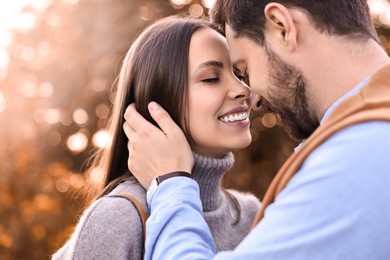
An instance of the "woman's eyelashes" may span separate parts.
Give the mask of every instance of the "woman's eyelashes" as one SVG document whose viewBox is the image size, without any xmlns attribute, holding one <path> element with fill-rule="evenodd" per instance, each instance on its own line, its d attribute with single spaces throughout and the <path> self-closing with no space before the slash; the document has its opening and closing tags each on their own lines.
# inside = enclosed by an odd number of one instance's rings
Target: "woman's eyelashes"
<svg viewBox="0 0 390 260">
<path fill-rule="evenodd" d="M 211 73 L 207 75 L 205 75 L 199 80 L 205 84 L 209 84 L 218 83 L 220 80 L 221 82 L 222 74 L 224 73 Z M 233 68 L 233 72 L 235 77 L 249 86 L 249 79 L 246 73 L 247 72 L 242 72 L 237 68 Z M 228 71 L 227 73 L 229 73 Z"/>
<path fill-rule="evenodd" d="M 220 75 L 220 73 L 214 72 L 210 73 L 205 73 L 201 79 L 201 83 L 202 82 L 205 84 L 210 84 L 219 82 L 221 78 Z"/>
<path fill-rule="evenodd" d="M 203 83 L 208 84 L 215 83 L 219 81 L 221 79 L 218 77 L 209 77 L 211 78 L 206 78 L 201 80 Z"/>
</svg>

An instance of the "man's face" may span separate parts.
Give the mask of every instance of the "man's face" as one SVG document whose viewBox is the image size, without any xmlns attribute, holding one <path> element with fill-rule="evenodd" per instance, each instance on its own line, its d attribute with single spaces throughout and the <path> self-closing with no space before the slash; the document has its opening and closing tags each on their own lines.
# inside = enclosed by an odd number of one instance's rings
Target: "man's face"
<svg viewBox="0 0 390 260">
<path fill-rule="evenodd" d="M 261 96 L 253 103 L 267 103 L 271 110 L 275 111 L 279 115 L 286 127 L 287 132 L 295 138 L 302 139 L 309 137 L 314 130 L 318 127 L 319 123 L 311 111 L 306 94 L 306 90 L 308 87 L 307 81 L 300 69 L 287 63 L 273 51 L 267 43 L 263 46 L 244 36 L 236 37 L 234 32 L 229 25 L 226 25 L 226 36 L 228 43 L 232 64 L 249 77 L 249 83 L 253 92 Z"/>
</svg>

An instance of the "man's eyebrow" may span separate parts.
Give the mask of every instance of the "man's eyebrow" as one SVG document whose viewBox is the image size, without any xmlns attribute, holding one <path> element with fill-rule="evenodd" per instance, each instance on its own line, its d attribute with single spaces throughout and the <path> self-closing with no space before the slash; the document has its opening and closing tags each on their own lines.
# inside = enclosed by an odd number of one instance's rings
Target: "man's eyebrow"
<svg viewBox="0 0 390 260">
<path fill-rule="evenodd" d="M 198 66 L 197 65 L 197 69 L 200 69 L 206 67 L 210 67 L 210 66 L 212 67 L 223 68 L 223 63 L 220 61 L 214 60 L 210 60 L 202 63 Z"/>
<path fill-rule="evenodd" d="M 245 65 L 245 61 L 243 59 L 239 59 L 239 60 L 232 61 L 233 68 L 234 67 L 236 67 L 244 63 Z"/>
</svg>

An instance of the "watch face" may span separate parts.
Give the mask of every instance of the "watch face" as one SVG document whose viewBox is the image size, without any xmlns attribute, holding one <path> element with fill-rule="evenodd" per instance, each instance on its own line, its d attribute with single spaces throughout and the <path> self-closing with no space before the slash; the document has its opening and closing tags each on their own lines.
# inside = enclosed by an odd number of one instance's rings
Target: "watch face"
<svg viewBox="0 0 390 260">
<path fill-rule="evenodd" d="M 151 183 L 150 183 L 148 187 L 146 196 L 147 198 L 147 202 L 149 205 L 152 196 L 156 189 L 158 185 L 157 180 L 155 179 L 153 179 Z"/>
<path fill-rule="evenodd" d="M 158 186 L 157 179 L 153 179 L 148 188 L 148 192 L 150 190 L 153 192 L 157 187 Z"/>
</svg>

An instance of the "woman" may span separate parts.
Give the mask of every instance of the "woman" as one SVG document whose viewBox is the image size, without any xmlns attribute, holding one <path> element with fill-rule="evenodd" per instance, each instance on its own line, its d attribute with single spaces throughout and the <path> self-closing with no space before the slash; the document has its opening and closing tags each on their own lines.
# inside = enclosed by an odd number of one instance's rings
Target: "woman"
<svg viewBox="0 0 390 260">
<path fill-rule="evenodd" d="M 234 160 L 231 151 L 243 148 L 250 144 L 249 117 L 251 91 L 237 71 L 235 76 L 230 61 L 226 40 L 205 21 L 175 18 L 166 18 L 147 28 L 136 40 L 125 57 L 117 85 L 116 96 L 110 129 L 113 138 L 111 144 L 95 161 L 94 168 L 102 168 L 105 174 L 100 194 L 84 213 L 71 238 L 52 258 L 57 259 L 143 259 L 143 228 L 137 209 L 127 200 L 113 195 L 130 194 L 138 200 L 147 212 L 146 191 L 128 171 L 127 162 L 128 154 L 127 145 L 128 141 L 122 128 L 124 122 L 123 115 L 127 106 L 133 102 L 141 114 L 153 123 L 146 105 L 151 101 L 156 101 L 167 110 L 178 125 L 183 129 L 194 153 L 195 163 L 192 173 L 193 178 L 199 183 L 205 218 L 214 236 L 217 251 L 233 249 L 249 231 L 255 215 L 259 207 L 259 201 L 253 196 L 221 188 L 221 180 L 226 171 L 230 169 Z"/>
</svg>

